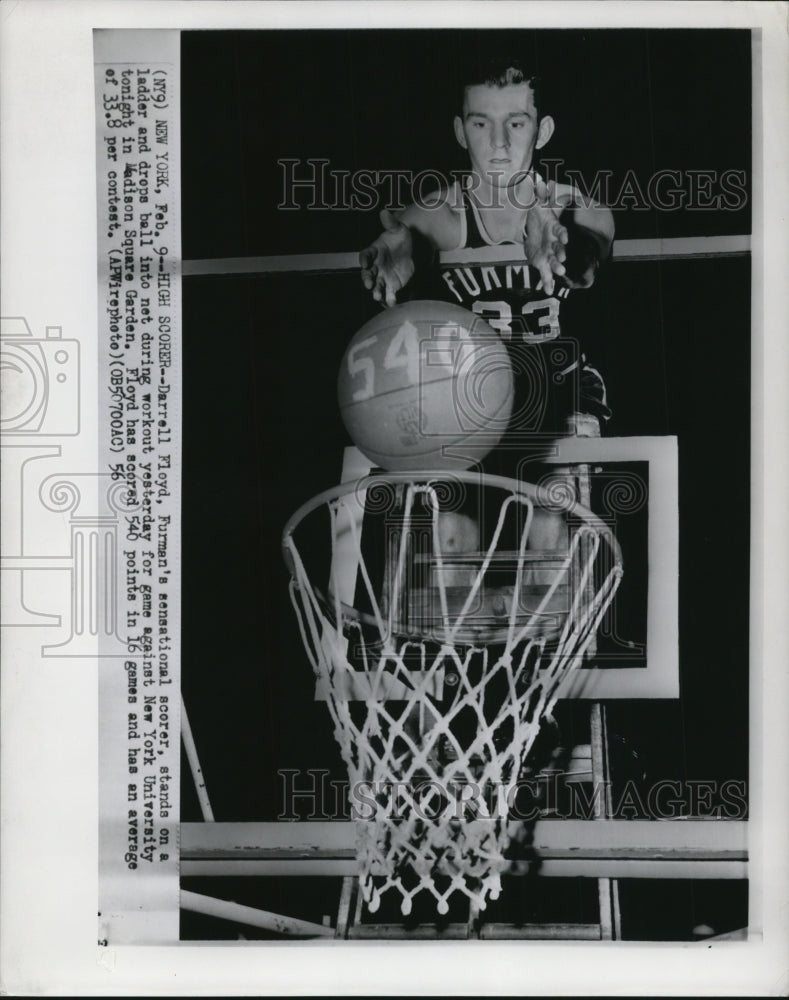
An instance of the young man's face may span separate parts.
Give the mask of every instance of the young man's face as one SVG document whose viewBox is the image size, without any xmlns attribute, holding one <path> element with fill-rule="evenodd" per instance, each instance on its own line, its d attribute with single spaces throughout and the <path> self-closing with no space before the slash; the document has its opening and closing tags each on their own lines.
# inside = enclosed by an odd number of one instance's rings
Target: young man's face
<svg viewBox="0 0 789 1000">
<path fill-rule="evenodd" d="M 530 170 L 534 151 L 547 143 L 553 131 L 553 120 L 547 116 L 539 120 L 531 86 L 525 82 L 502 87 L 483 85 L 466 87 L 462 117 L 455 117 L 455 131 L 459 144 L 468 151 L 473 169 L 483 183 L 495 188 L 505 188 L 521 179 L 525 171 Z"/>
</svg>

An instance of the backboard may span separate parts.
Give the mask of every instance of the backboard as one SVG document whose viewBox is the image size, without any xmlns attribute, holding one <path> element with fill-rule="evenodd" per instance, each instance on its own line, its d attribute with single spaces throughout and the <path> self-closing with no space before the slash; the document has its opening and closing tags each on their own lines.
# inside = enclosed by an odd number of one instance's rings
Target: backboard
<svg viewBox="0 0 789 1000">
<path fill-rule="evenodd" d="M 612 529 L 623 551 L 624 581 L 600 625 L 596 645 L 568 684 L 565 697 L 592 699 L 679 698 L 678 603 L 678 460 L 676 437 L 565 438 L 557 440 L 540 471 L 541 485 L 551 488 L 552 480 L 565 482 L 569 471 L 586 495 L 578 498 Z M 352 603 L 359 561 L 352 548 L 339 547 L 334 556 L 341 568 L 346 601 Z M 355 447 L 347 447 L 344 454 L 341 481 L 345 482 L 375 474 L 369 462 Z M 361 530 L 364 512 L 364 497 L 359 495 L 358 524 Z M 326 696 L 319 683 L 316 696 L 321 700 Z"/>
</svg>

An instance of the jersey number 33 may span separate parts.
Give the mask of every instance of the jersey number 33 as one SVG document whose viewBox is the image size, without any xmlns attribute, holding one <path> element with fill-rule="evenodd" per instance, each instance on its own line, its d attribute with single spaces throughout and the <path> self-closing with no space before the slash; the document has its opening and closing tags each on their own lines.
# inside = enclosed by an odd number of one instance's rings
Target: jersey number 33
<svg viewBox="0 0 789 1000">
<path fill-rule="evenodd" d="M 511 340 L 514 334 L 525 342 L 541 342 L 556 339 L 560 334 L 559 312 L 560 304 L 558 299 L 552 297 L 528 301 L 521 307 L 520 315 L 513 316 L 512 305 L 506 301 L 490 301 L 476 300 L 472 306 L 473 312 L 481 317 L 506 340 Z"/>
</svg>

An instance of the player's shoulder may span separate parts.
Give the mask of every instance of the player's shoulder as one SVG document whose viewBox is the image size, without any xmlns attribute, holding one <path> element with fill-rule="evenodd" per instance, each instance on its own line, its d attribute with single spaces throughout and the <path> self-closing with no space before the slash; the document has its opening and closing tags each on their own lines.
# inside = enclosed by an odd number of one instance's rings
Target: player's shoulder
<svg viewBox="0 0 789 1000">
<path fill-rule="evenodd" d="M 578 205 L 583 201 L 581 193 L 574 185 L 551 180 L 546 183 L 550 193 L 556 201 L 565 206 Z"/>
<path fill-rule="evenodd" d="M 556 182 L 549 182 L 548 186 L 555 202 L 567 208 L 573 208 L 573 218 L 575 223 L 597 233 L 609 244 L 613 240 L 615 233 L 615 227 L 613 214 L 610 209 L 596 202 L 573 185 Z"/>
<path fill-rule="evenodd" d="M 442 185 L 421 196 L 399 215 L 399 220 L 407 225 L 420 231 L 439 250 L 448 250 L 457 248 L 461 232 L 461 214 L 463 210 L 462 192 L 459 185 L 456 182 Z"/>
</svg>

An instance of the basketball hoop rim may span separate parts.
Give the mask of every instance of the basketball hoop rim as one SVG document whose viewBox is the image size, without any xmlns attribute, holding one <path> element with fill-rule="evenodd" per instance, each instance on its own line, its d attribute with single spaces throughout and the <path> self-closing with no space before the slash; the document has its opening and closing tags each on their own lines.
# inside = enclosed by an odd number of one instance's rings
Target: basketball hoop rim
<svg viewBox="0 0 789 1000">
<path fill-rule="evenodd" d="M 398 472 L 389 472 L 381 470 L 340 483 L 323 491 L 304 503 L 293 513 L 284 526 L 282 534 L 282 551 L 287 568 L 292 574 L 295 570 L 290 549 L 291 539 L 295 531 L 306 517 L 319 508 L 343 496 L 380 483 L 427 486 L 454 481 L 486 487 L 494 487 L 524 496 L 537 505 L 546 506 L 580 518 L 586 525 L 595 529 L 610 547 L 617 565 L 622 565 L 621 549 L 614 533 L 597 515 L 577 501 L 550 495 L 549 490 L 531 483 L 502 476 L 466 470 L 451 471 L 443 470 L 432 471 L 426 470 Z"/>
</svg>

